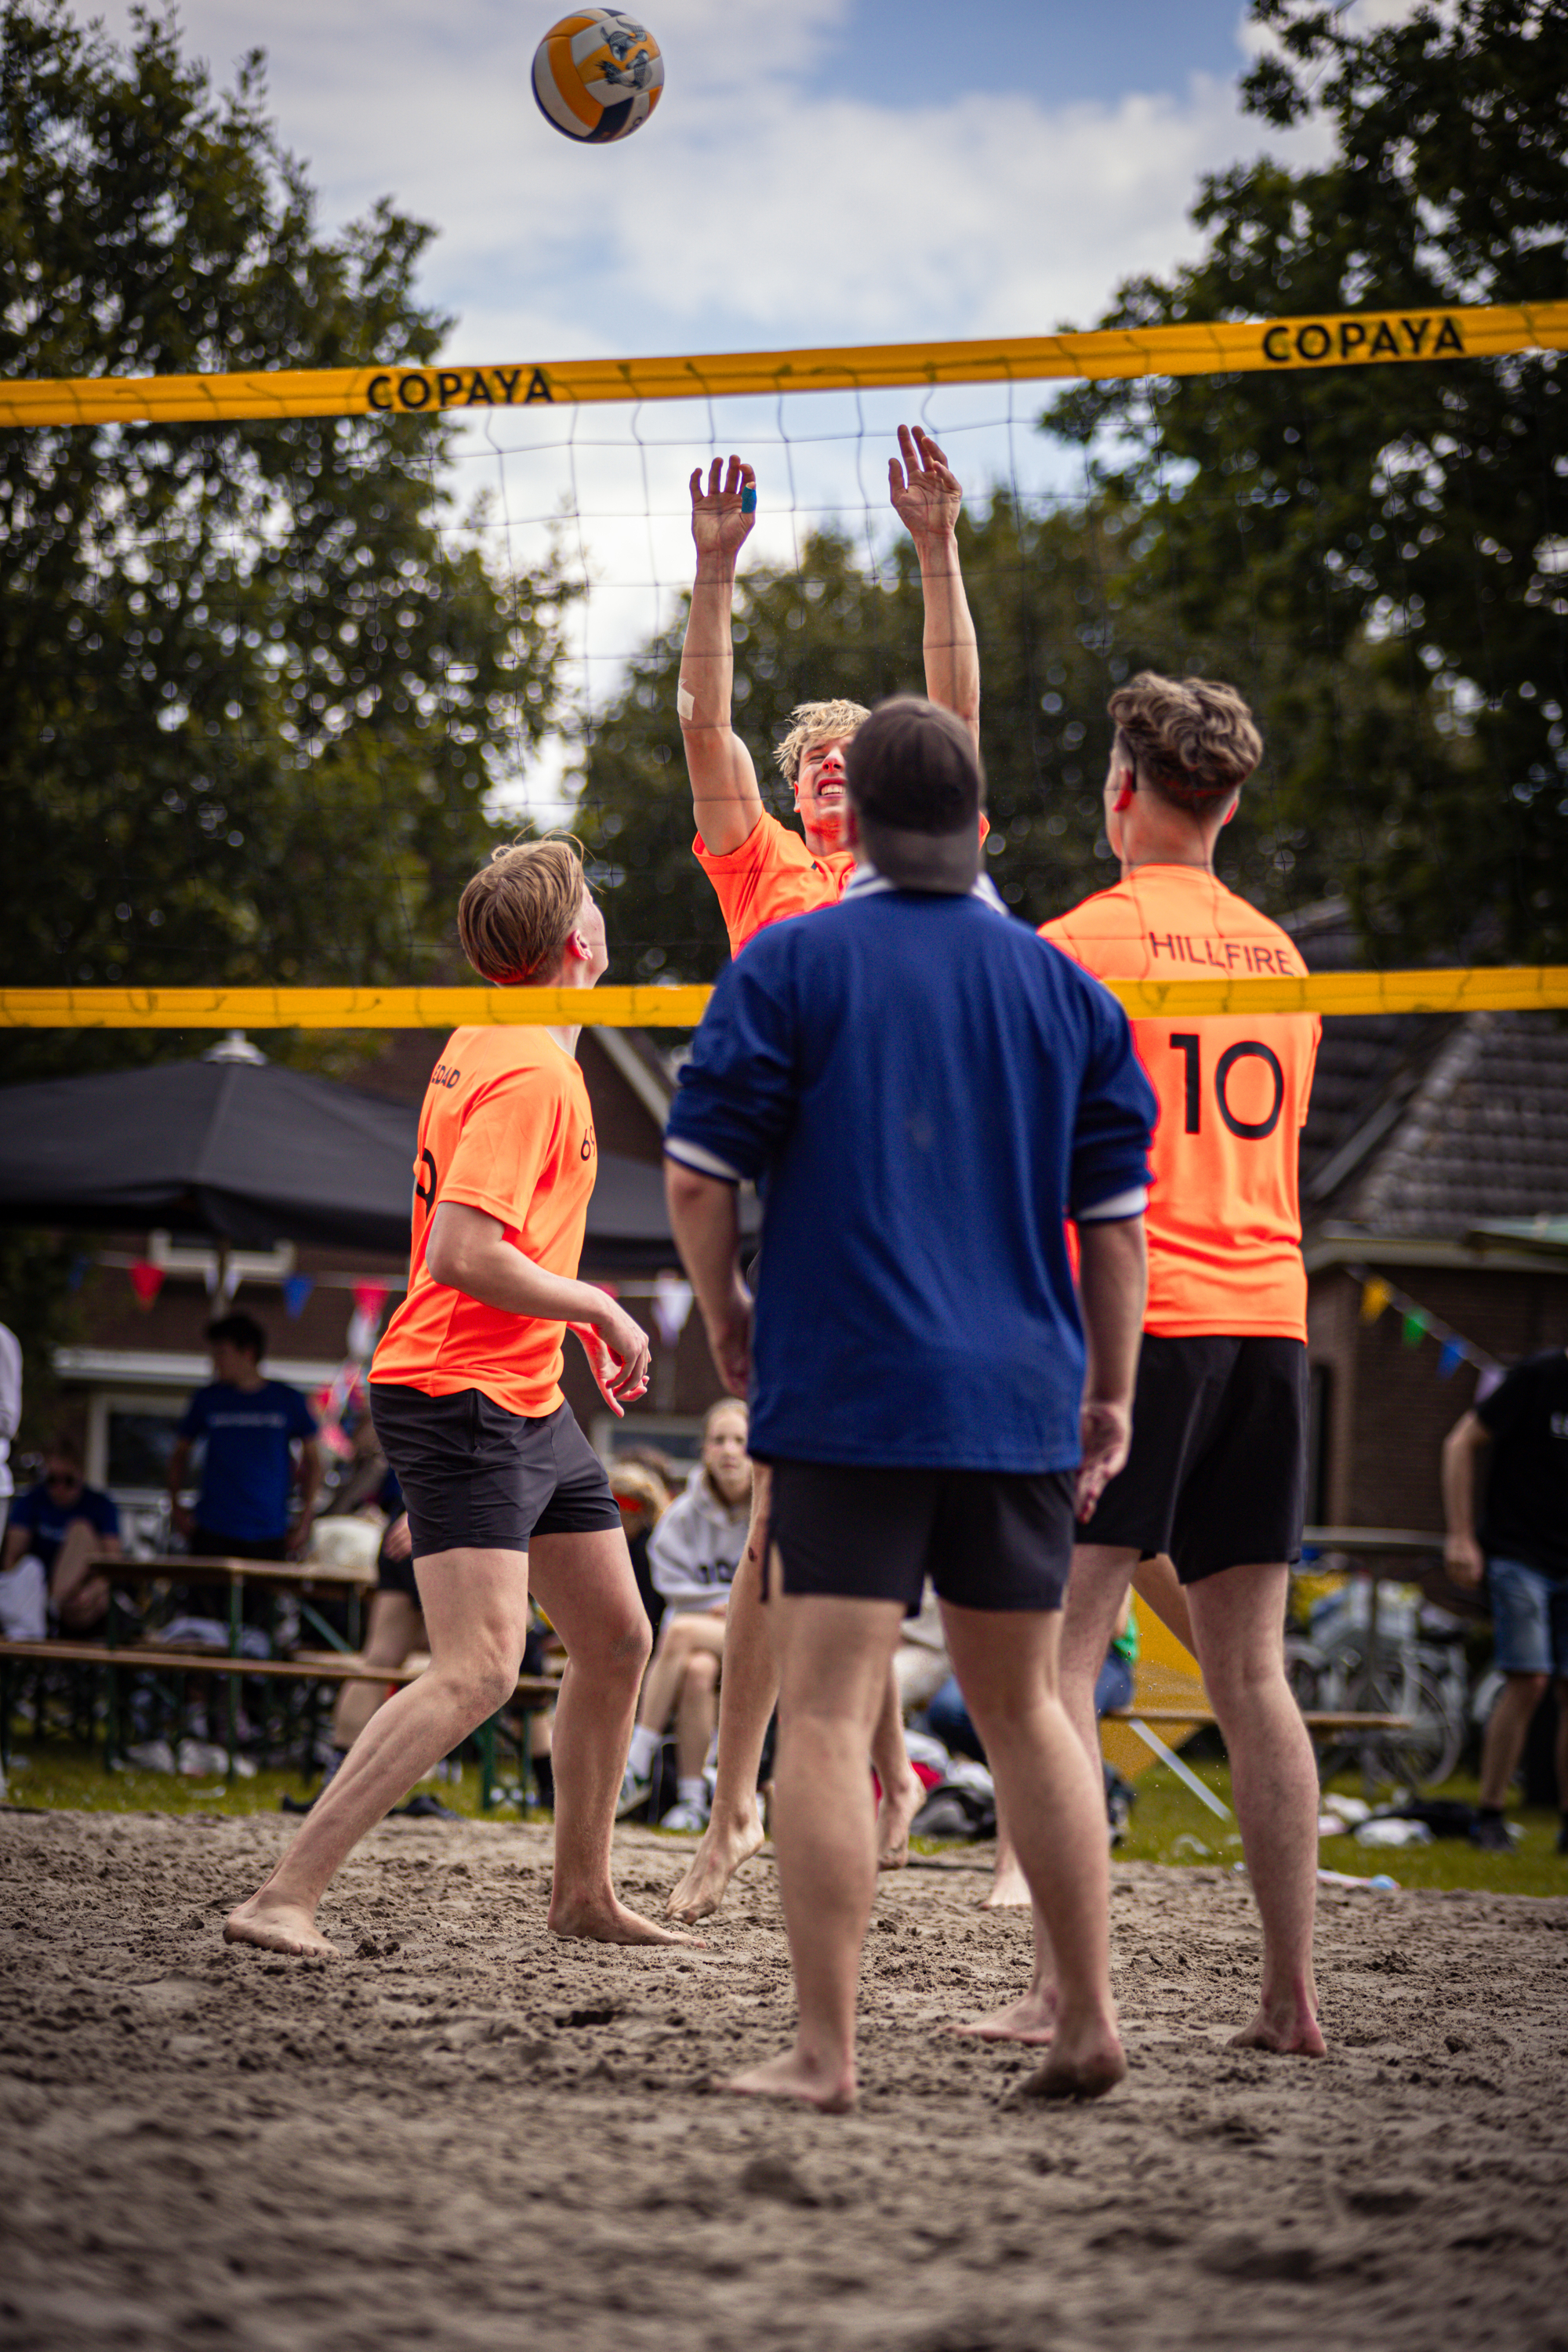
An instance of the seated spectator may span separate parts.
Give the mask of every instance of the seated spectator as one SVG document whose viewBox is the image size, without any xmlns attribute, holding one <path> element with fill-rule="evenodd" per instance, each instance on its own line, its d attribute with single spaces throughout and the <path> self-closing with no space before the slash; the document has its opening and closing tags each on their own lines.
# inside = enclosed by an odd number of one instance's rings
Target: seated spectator
<svg viewBox="0 0 1568 2352">
<path fill-rule="evenodd" d="M 47 1450 L 42 1480 L 12 1500 L 0 1567 L 7 1577 L 6 1631 L 25 1619 L 29 1630 L 13 1633 L 11 1638 L 44 1638 L 47 1613 L 67 1635 L 89 1633 L 108 1614 L 110 1594 L 108 1580 L 89 1569 L 93 1555 L 119 1555 L 121 1549 L 120 1510 L 110 1494 L 86 1485 L 80 1450 L 74 1439 L 62 1433 Z"/>
<path fill-rule="evenodd" d="M 700 1457 L 683 1491 L 654 1528 L 647 1546 L 652 1581 L 666 1605 L 633 1731 L 620 1811 L 632 1811 L 649 1795 L 655 1758 L 672 1716 L 676 1722 L 678 1801 L 662 1818 L 663 1828 L 699 1832 L 708 1824 L 709 1799 L 704 1767 L 717 1726 L 717 1697 L 730 1586 L 743 1551 L 750 1517 L 752 1477 L 747 1451 L 747 1409 L 740 1400 L 726 1398 L 709 1410 Z"/>
<path fill-rule="evenodd" d="M 210 1323 L 205 1335 L 213 1359 L 214 1382 L 194 1395 L 182 1420 L 167 1469 L 173 1523 L 194 1555 L 279 1560 L 301 1555 L 308 1540 L 322 1468 L 314 1417 L 300 1391 L 261 1373 L 267 1335 L 252 1317 L 237 1311 Z M 194 1512 L 181 1500 L 193 1448 L 199 1438 L 205 1448 L 198 1500 Z M 290 1504 L 297 1481 L 298 1501 Z"/>
</svg>

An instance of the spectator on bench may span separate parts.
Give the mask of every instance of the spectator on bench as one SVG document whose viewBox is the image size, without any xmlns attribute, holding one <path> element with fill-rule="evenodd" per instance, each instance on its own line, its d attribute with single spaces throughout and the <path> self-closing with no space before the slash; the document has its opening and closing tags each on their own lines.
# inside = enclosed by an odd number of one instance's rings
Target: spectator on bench
<svg viewBox="0 0 1568 2352">
<path fill-rule="evenodd" d="M 684 1490 L 654 1528 L 647 1545 L 652 1581 L 666 1605 L 633 1731 L 620 1811 L 628 1812 L 647 1797 L 654 1760 L 671 1717 L 676 1720 L 678 1801 L 662 1818 L 661 1827 L 700 1833 L 710 1816 L 704 1767 L 717 1724 L 717 1696 L 730 1588 L 744 1548 L 750 1515 L 752 1476 L 747 1452 L 748 1409 L 741 1400 L 727 1397 L 710 1408 L 705 1421 L 701 1456 Z"/>
<path fill-rule="evenodd" d="M 110 1495 L 86 1485 L 80 1449 L 73 1438 L 63 1433 L 48 1447 L 42 1479 L 12 1502 L 0 1568 L 10 1580 L 5 1622 L 28 1627 L 15 1638 L 44 1638 L 47 1612 L 67 1635 L 85 1635 L 105 1620 L 110 1601 L 108 1580 L 89 1570 L 94 1554 L 118 1555 L 121 1549 L 121 1515 Z"/>
</svg>

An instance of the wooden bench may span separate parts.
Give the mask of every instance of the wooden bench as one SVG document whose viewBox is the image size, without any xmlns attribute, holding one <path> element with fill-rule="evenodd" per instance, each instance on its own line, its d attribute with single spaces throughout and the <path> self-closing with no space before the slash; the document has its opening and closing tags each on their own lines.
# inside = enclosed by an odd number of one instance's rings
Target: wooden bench
<svg viewBox="0 0 1568 2352">
<path fill-rule="evenodd" d="M 207 1651 L 180 1651 L 149 1642 L 116 1646 L 61 1639 L 36 1642 L 0 1639 L 0 1771 L 8 1770 L 10 1759 L 12 1676 L 17 1664 L 84 1666 L 106 1672 L 109 1679 L 105 1734 L 105 1767 L 113 1769 L 119 1744 L 118 1675 L 124 1672 L 240 1677 L 335 1685 L 355 1681 L 404 1685 L 417 1679 L 427 1661 L 395 1668 L 367 1664 L 362 1658 L 313 1651 L 289 1658 L 252 1659 Z M 559 1696 L 559 1682 L 551 1676 L 519 1675 L 512 1704 L 520 1703 L 522 1721 L 519 1758 L 526 1773 L 528 1734 L 532 1717 Z M 477 1729 L 481 1770 L 480 1806 L 486 1811 L 496 1801 L 496 1748 L 500 1712 Z M 235 1778 L 235 1750 L 229 1748 L 229 1779 Z"/>
</svg>

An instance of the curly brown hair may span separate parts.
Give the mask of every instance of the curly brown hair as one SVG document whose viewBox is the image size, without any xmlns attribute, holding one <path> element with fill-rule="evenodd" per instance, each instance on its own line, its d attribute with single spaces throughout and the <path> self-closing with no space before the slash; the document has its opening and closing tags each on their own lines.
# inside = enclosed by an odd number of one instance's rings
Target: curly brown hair
<svg viewBox="0 0 1568 2352">
<path fill-rule="evenodd" d="M 1134 770 L 1137 781 L 1176 806 L 1200 816 L 1208 814 L 1243 785 L 1262 759 L 1263 741 L 1247 703 L 1233 687 L 1196 677 L 1176 680 L 1143 671 L 1110 697 L 1107 709 L 1116 729 L 1115 753 Z"/>
</svg>

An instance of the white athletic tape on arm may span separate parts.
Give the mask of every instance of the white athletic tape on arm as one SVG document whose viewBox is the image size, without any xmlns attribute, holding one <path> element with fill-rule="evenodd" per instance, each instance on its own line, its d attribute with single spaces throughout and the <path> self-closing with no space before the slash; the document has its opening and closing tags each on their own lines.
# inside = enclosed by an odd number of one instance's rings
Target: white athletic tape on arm
<svg viewBox="0 0 1568 2352">
<path fill-rule="evenodd" d="M 1148 1193 L 1146 1187 L 1140 1186 L 1111 1197 L 1086 1209 L 1077 1210 L 1074 1220 L 1080 1224 L 1092 1222 L 1123 1221 L 1143 1213 L 1147 1206 Z"/>
<path fill-rule="evenodd" d="M 677 700 L 678 713 L 682 721 L 689 722 L 693 719 L 695 709 L 695 698 L 683 684 L 679 684 Z"/>
</svg>

